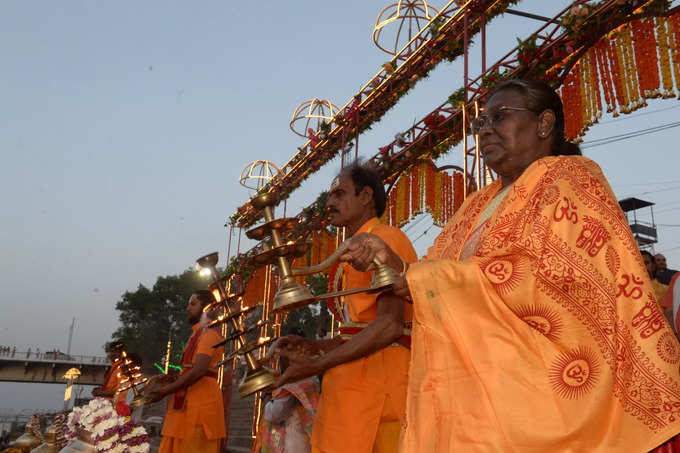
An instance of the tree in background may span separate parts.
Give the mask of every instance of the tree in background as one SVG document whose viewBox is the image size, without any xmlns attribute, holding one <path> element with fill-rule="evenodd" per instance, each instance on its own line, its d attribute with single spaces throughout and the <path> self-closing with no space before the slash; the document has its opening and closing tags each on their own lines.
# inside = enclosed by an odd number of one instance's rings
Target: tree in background
<svg viewBox="0 0 680 453">
<path fill-rule="evenodd" d="M 186 305 L 191 294 L 197 290 L 206 288 L 207 284 L 194 270 L 186 270 L 182 274 L 159 277 L 151 289 L 140 284 L 135 292 L 126 291 L 116 305 L 121 325 L 112 335 L 112 341 L 119 341 L 125 344 L 128 350 L 138 353 L 144 361 L 144 367 L 147 371 L 156 363 L 162 363 L 165 357 L 168 340 L 172 339 L 171 362 L 177 366 L 181 356 L 183 345 L 191 333 L 186 314 Z"/>
</svg>

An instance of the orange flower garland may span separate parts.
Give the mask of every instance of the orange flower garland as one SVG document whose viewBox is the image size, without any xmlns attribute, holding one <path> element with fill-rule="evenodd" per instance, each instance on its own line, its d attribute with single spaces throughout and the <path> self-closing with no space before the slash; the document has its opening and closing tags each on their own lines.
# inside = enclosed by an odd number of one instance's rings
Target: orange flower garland
<svg viewBox="0 0 680 453">
<path fill-rule="evenodd" d="M 678 41 L 680 30 L 680 14 L 675 14 L 667 18 L 668 30 L 668 39 L 672 61 L 673 71 L 677 90 L 680 94 L 680 59 L 678 55 L 678 49 L 680 48 Z"/>
<path fill-rule="evenodd" d="M 591 77 L 591 81 L 593 85 L 593 94 L 595 101 L 593 108 L 595 111 L 595 116 L 593 120 L 595 123 L 602 115 L 602 105 L 600 87 L 600 78 L 598 77 L 597 60 L 597 56 L 594 48 L 589 51 L 589 57 Z"/>
<path fill-rule="evenodd" d="M 463 201 L 464 189 L 463 184 L 464 186 L 463 175 L 459 172 L 455 172 L 453 175 L 453 205 L 454 213 L 459 209 Z"/>
<path fill-rule="evenodd" d="M 392 224 L 400 228 L 407 220 L 408 218 L 408 196 L 409 198 L 408 187 L 409 183 L 408 174 L 404 174 L 398 181 L 396 187 L 396 195 L 395 199 L 396 205 L 395 218 Z"/>
<path fill-rule="evenodd" d="M 434 224 L 438 226 L 443 226 L 443 215 L 442 211 L 443 203 L 442 196 L 435 196 L 434 203 L 434 208 L 432 214 Z M 435 172 L 434 179 L 434 193 L 442 195 L 442 174 L 439 172 Z"/>
<path fill-rule="evenodd" d="M 581 127 L 578 134 L 579 137 L 583 135 L 584 131 L 588 128 L 590 115 L 590 105 L 589 92 L 587 84 L 588 75 L 587 70 L 588 64 L 583 60 L 578 64 L 579 72 L 579 80 L 580 88 L 579 92 L 582 110 L 581 111 Z"/>
<path fill-rule="evenodd" d="M 421 197 L 421 188 L 419 175 L 420 175 L 419 171 L 420 165 L 411 168 L 409 175 L 411 183 L 411 213 L 410 217 L 418 215 L 422 208 Z"/>
<path fill-rule="evenodd" d="M 435 203 L 435 170 L 428 164 L 425 171 L 426 179 L 426 199 L 425 197 L 426 210 L 430 212 L 430 214 L 434 216 L 433 208 Z"/>
<path fill-rule="evenodd" d="M 563 104 L 565 107 L 565 134 L 568 139 L 573 139 L 577 138 L 582 127 L 582 111 L 581 96 L 580 92 L 581 88 L 579 63 L 577 63 L 572 71 L 567 74 L 564 81 L 562 91 Z"/>
<path fill-rule="evenodd" d="M 624 109 L 627 104 L 627 96 L 625 92 L 625 85 L 623 84 L 622 67 L 617 49 L 617 45 L 616 43 L 617 39 L 614 38 L 605 43 L 605 48 L 608 58 L 607 58 L 610 64 L 613 85 L 615 89 L 617 103 L 621 112 L 625 113 Z"/>
<path fill-rule="evenodd" d="M 659 64 L 661 69 L 661 73 L 663 88 L 664 89 L 662 94 L 663 98 L 667 98 L 674 97 L 673 82 L 671 66 L 671 58 L 669 54 L 670 46 L 668 32 L 670 26 L 666 18 L 660 17 L 662 18 L 656 18 L 657 44 L 659 55 Z"/>
<path fill-rule="evenodd" d="M 652 98 L 661 96 L 659 89 L 660 83 L 658 69 L 657 47 L 654 35 L 654 19 L 643 19 L 631 22 L 631 26 L 633 33 L 632 37 L 635 51 L 635 60 L 638 69 L 644 69 L 637 71 L 641 94 L 646 98 Z"/>
<path fill-rule="evenodd" d="M 629 87 L 626 59 L 624 54 L 625 42 L 625 38 L 623 33 L 621 33 L 616 37 L 616 42 L 612 42 L 612 49 L 616 54 L 616 60 L 618 64 L 618 72 L 621 89 L 622 102 L 620 103 L 622 113 L 629 113 L 632 111 L 631 106 L 631 99 L 629 95 L 630 85 Z"/>
<path fill-rule="evenodd" d="M 629 89 L 628 93 L 631 101 L 631 111 L 638 109 L 642 106 L 647 106 L 646 102 L 642 96 L 642 90 L 640 87 L 638 74 L 635 63 L 635 55 L 633 43 L 632 27 L 630 24 L 624 28 L 623 38 L 624 36 L 624 52 L 626 68 L 627 81 L 629 85 Z M 641 71 L 644 73 L 648 71 Z"/>
<path fill-rule="evenodd" d="M 604 101 L 607 106 L 607 112 L 610 113 L 614 111 L 613 102 L 613 98 L 610 93 L 609 89 L 611 84 L 610 78 L 609 69 L 603 56 L 602 39 L 593 47 L 592 51 L 595 59 L 596 65 L 599 69 L 600 80 L 602 85 L 602 92 L 604 97 Z"/>
</svg>

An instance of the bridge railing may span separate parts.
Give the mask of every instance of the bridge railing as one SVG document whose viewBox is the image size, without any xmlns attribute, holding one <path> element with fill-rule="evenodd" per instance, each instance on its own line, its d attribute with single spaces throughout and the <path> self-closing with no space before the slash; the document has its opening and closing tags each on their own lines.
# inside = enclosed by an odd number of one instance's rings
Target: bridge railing
<svg viewBox="0 0 680 453">
<path fill-rule="evenodd" d="M 110 365 L 108 357 L 104 356 L 96 356 L 84 355 L 68 354 L 58 351 L 49 351 L 45 352 L 35 351 L 17 351 L 13 350 L 0 351 L 0 360 L 30 361 L 37 362 L 59 362 L 79 364 Z"/>
</svg>

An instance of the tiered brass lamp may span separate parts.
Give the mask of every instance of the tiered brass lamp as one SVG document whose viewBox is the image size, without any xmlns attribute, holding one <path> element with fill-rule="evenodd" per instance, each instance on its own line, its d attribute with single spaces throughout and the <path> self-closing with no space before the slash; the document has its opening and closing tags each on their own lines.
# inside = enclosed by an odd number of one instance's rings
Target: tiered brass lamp
<svg viewBox="0 0 680 453">
<path fill-rule="evenodd" d="M 296 268 L 292 269 L 289 263 L 290 259 L 304 255 L 308 248 L 308 244 L 290 241 L 284 244 L 281 233 L 297 225 L 299 221 L 297 218 L 274 218 L 273 206 L 277 204 L 279 200 L 274 193 L 265 193 L 251 198 L 251 205 L 256 209 L 261 210 L 265 219 L 265 223 L 246 232 L 247 237 L 260 241 L 270 236 L 273 246 L 252 258 L 256 264 L 277 264 L 280 272 L 280 286 L 274 297 L 274 311 L 286 311 L 295 309 L 322 299 L 364 292 L 377 292 L 388 288 L 399 278 L 397 273 L 388 266 L 375 260 L 376 270 L 373 276 L 370 287 L 354 288 L 341 291 L 313 296 L 308 288 L 296 282 L 293 277 L 314 274 L 327 269 L 337 262 L 347 247 L 344 243 L 336 251 L 323 262 L 315 266 Z"/>
<path fill-rule="evenodd" d="M 230 322 L 235 333 L 226 339 L 236 341 L 236 354 L 244 355 L 247 366 L 247 371 L 238 388 L 239 394 L 242 398 L 263 390 L 269 389 L 273 386 L 275 379 L 273 372 L 269 368 L 265 367 L 256 360 L 252 353 L 256 349 L 271 343 L 276 338 L 270 338 L 263 341 L 258 340 L 254 342 L 248 343 L 245 335 L 248 333 L 239 326 L 238 317 L 250 309 L 244 309 L 233 312 L 228 303 L 238 297 L 238 295 L 229 293 L 218 276 L 216 268 L 218 261 L 218 251 L 199 258 L 196 262 L 198 267 L 209 270 L 215 286 L 219 292 L 221 301 L 226 313 L 211 323 L 213 325 Z M 226 344 L 227 340 L 212 346 L 217 347 Z M 225 362 L 232 359 L 228 358 Z"/>
</svg>

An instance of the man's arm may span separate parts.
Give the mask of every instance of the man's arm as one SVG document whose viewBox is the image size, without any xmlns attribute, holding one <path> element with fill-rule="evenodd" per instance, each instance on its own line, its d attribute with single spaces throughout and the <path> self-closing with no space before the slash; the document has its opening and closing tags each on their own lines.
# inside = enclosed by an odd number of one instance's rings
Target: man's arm
<svg viewBox="0 0 680 453">
<path fill-rule="evenodd" d="M 378 296 L 378 316 L 360 332 L 349 340 L 339 345 L 317 359 L 312 359 L 284 349 L 278 351 L 280 355 L 289 359 L 290 365 L 282 375 L 276 381 L 277 387 L 290 382 L 294 382 L 303 378 L 315 375 L 338 365 L 364 357 L 386 347 L 402 336 L 403 332 L 404 306 L 403 300 L 391 293 L 384 293 Z"/>
<path fill-rule="evenodd" d="M 149 396 L 153 401 L 157 401 L 170 394 L 175 393 L 192 385 L 204 376 L 208 370 L 211 359 L 210 355 L 202 354 L 197 354 L 192 368 L 186 373 L 177 378 L 175 381 L 165 386 L 150 391 Z"/>
<path fill-rule="evenodd" d="M 97 387 L 92 390 L 92 395 L 96 397 L 100 397 L 111 398 L 115 395 L 116 391 L 114 390 L 104 390 L 103 387 Z"/>
</svg>

